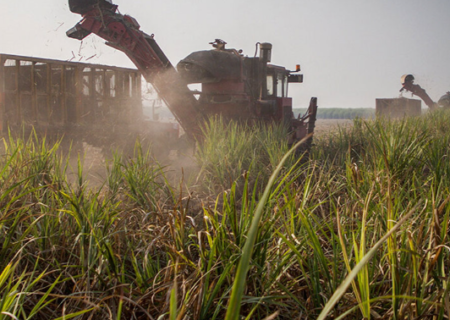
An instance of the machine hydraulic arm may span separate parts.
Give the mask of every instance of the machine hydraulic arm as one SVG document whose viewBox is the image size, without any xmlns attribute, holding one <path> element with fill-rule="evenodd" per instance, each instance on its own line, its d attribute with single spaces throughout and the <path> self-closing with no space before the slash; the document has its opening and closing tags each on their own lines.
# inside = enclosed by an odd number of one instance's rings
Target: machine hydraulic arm
<svg viewBox="0 0 450 320">
<path fill-rule="evenodd" d="M 69 6 L 71 11 L 82 15 L 83 19 L 66 33 L 70 37 L 80 40 L 93 33 L 106 40 L 106 44 L 123 52 L 131 59 L 147 81 L 151 83 L 190 138 L 196 138 L 202 135 L 199 125 L 204 117 L 198 106 L 197 100 L 179 76 L 177 72 L 154 39 L 153 35 L 148 35 L 140 30 L 140 26 L 135 19 L 130 16 L 117 13 L 117 5 L 112 4 L 109 0 L 69 0 Z"/>
<path fill-rule="evenodd" d="M 430 109 L 431 110 L 436 109 L 437 107 L 436 103 L 432 100 L 423 88 L 416 84 L 414 84 L 414 77 L 410 74 L 401 77 L 401 81 L 402 87 L 399 92 L 406 90 L 417 96 L 422 99 L 425 103 Z"/>
</svg>

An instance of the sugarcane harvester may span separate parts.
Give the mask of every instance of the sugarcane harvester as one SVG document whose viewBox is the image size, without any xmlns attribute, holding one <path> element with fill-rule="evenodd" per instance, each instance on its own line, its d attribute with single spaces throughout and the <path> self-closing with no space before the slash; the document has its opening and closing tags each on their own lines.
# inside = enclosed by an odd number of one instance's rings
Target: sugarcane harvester
<svg viewBox="0 0 450 320">
<path fill-rule="evenodd" d="M 220 115 L 225 119 L 231 119 L 250 124 L 265 122 L 282 122 L 289 126 L 289 144 L 295 143 L 314 131 L 317 109 L 317 98 L 312 97 L 306 113 L 295 118 L 292 109 L 292 98 L 288 97 L 288 83 L 299 83 L 304 80 L 298 65 L 293 72 L 283 67 L 268 64 L 271 60 L 272 45 L 268 43 L 258 43 L 260 51 L 259 57 L 244 57 L 241 50 L 228 49 L 225 42 L 219 39 L 212 42 L 213 50 L 209 50 L 194 52 L 178 63 L 177 69 L 172 65 L 153 37 L 141 31 L 138 22 L 131 16 L 117 13 L 118 6 L 107 0 L 69 0 L 69 7 L 72 12 L 82 15 L 82 20 L 66 33 L 69 37 L 81 40 L 93 33 L 106 40 L 106 44 L 125 53 L 133 62 L 144 77 L 153 86 L 189 137 L 195 140 L 201 139 L 203 122 L 211 116 Z M 201 84 L 201 91 L 191 91 L 188 85 L 194 83 Z M 305 145 L 309 149 L 312 139 L 310 138 Z"/>
</svg>

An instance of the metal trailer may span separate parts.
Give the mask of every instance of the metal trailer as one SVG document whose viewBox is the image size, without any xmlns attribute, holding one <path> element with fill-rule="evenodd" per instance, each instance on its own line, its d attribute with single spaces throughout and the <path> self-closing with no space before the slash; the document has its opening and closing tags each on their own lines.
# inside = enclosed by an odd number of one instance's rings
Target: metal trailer
<svg viewBox="0 0 450 320">
<path fill-rule="evenodd" d="M 376 117 L 399 118 L 411 116 L 420 116 L 422 111 L 421 110 L 421 101 L 416 99 L 400 98 L 380 98 L 376 100 Z"/>
<path fill-rule="evenodd" d="M 0 134 L 15 128 L 30 127 L 61 130 L 72 125 L 91 124 L 125 125 L 134 124 L 143 119 L 141 92 L 141 75 L 139 70 L 94 64 L 46 59 L 4 54 L 0 54 Z"/>
</svg>

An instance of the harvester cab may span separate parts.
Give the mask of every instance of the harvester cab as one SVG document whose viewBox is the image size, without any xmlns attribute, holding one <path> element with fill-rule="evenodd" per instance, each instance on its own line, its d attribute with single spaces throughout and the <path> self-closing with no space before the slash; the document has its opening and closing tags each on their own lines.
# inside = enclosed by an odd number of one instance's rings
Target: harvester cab
<svg viewBox="0 0 450 320">
<path fill-rule="evenodd" d="M 225 119 L 241 121 L 251 125 L 260 122 L 273 122 L 284 123 L 290 128 L 289 144 L 302 139 L 314 131 L 317 108 L 317 98 L 312 98 L 308 110 L 304 115 L 294 118 L 292 107 L 292 98 L 288 97 L 288 83 L 301 83 L 304 75 L 298 74 L 300 67 L 296 67 L 295 71 L 290 71 L 283 67 L 270 64 L 273 46 L 269 43 L 258 43 L 260 55 L 252 57 L 244 56 L 242 50 L 228 49 L 225 41 L 218 39 L 212 42 L 213 50 L 205 50 L 192 53 L 178 63 L 177 68 L 172 65 L 154 39 L 154 35 L 148 35 L 141 31 L 138 22 L 132 17 L 118 13 L 117 8 L 110 0 L 69 0 L 69 6 L 71 11 L 82 15 L 83 19 L 74 27 L 67 32 L 67 36 L 80 40 L 93 33 L 106 40 L 106 44 L 123 52 L 131 59 L 147 81 L 151 83 L 189 137 L 193 139 L 201 139 L 203 122 L 211 116 L 220 115 Z M 188 84 L 201 84 L 201 90 L 191 91 Z M 306 144 L 307 149 L 311 144 L 311 137 Z"/>
<path fill-rule="evenodd" d="M 299 66 L 292 72 L 283 67 L 268 64 L 271 58 L 272 45 L 268 43 L 257 44 L 260 48 L 260 57 L 244 57 L 241 50 L 225 48 L 226 42 L 217 38 L 212 44 L 214 49 L 195 52 L 189 55 L 177 64 L 177 70 L 183 80 L 189 84 L 201 84 L 201 90 L 194 93 L 199 96 L 199 107 L 206 116 L 221 114 L 227 119 L 233 119 L 239 121 L 284 121 L 288 124 L 292 118 L 292 99 L 288 97 L 288 82 L 302 82 L 303 75 L 294 73 L 300 71 Z"/>
<path fill-rule="evenodd" d="M 441 96 L 439 100 L 438 99 L 438 104 L 442 107 L 448 109 L 450 109 L 450 91 L 445 94 L 446 95 Z"/>
</svg>

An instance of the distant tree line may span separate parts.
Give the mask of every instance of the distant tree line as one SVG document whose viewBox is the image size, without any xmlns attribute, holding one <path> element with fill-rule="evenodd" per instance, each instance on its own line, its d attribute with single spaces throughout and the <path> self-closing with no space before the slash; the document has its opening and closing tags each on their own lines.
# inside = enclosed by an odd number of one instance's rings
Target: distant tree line
<svg viewBox="0 0 450 320">
<path fill-rule="evenodd" d="M 317 117 L 319 119 L 353 119 L 357 117 L 362 118 L 371 118 L 375 117 L 375 109 L 367 108 L 320 108 L 319 106 Z M 303 114 L 306 112 L 306 108 L 298 108 L 293 110 L 296 117 L 299 113 Z"/>
</svg>

